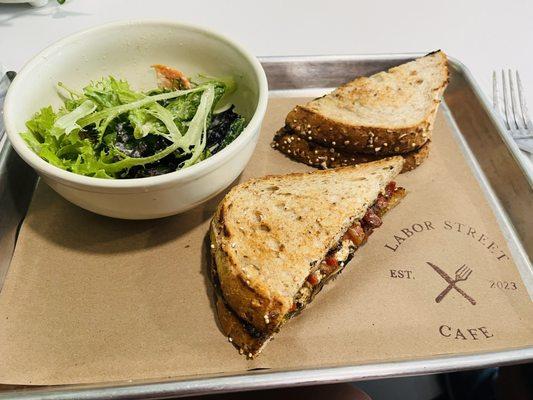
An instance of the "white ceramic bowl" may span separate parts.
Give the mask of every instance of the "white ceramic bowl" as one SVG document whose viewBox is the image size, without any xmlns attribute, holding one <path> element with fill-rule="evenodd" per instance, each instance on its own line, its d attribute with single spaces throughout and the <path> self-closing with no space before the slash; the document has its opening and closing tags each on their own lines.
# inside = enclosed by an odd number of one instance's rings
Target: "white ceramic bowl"
<svg viewBox="0 0 533 400">
<path fill-rule="evenodd" d="M 58 193 L 74 204 L 99 214 L 126 219 L 145 219 L 162 217 L 183 212 L 203 202 L 223 190 L 242 172 L 255 147 L 266 108 L 268 91 L 265 73 L 257 59 L 232 41 L 206 29 L 176 22 L 147 20 L 111 23 L 72 35 L 52 45 L 27 63 L 12 83 L 5 101 L 4 115 L 7 134 L 16 152 L 35 169 L 44 181 Z M 128 80 L 134 88 L 147 89 L 155 87 L 155 78 L 150 66 L 157 63 L 176 67 L 191 76 L 201 73 L 213 76 L 233 76 L 239 88 L 228 100 L 236 105 L 236 110 L 248 119 L 247 127 L 235 141 L 215 155 L 188 168 L 164 175 L 145 178 L 117 180 L 95 178 L 78 175 L 53 166 L 42 159 L 31 150 L 19 134 L 26 130 L 25 123 L 39 109 L 50 104 L 56 107 L 62 104 L 56 90 L 56 83 L 60 81 L 73 88 L 81 88 L 92 80 L 111 75 Z"/>
</svg>

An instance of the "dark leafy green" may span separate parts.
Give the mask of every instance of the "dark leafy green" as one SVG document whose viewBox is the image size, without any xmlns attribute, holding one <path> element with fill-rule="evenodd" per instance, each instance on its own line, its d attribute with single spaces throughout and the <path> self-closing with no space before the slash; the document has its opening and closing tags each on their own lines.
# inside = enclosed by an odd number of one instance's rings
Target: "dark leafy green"
<svg viewBox="0 0 533 400">
<path fill-rule="evenodd" d="M 244 128 L 245 122 L 244 118 L 234 112 L 232 105 L 230 108 L 213 116 L 210 126 L 207 132 L 207 147 L 211 154 L 214 154 L 221 150 L 234 140 Z"/>
</svg>

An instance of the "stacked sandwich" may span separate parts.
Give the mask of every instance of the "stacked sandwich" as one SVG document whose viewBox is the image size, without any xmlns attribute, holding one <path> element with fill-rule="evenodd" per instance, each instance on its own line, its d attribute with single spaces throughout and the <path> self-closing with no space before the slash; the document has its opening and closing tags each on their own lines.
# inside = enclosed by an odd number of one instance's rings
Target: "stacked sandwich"
<svg viewBox="0 0 533 400">
<path fill-rule="evenodd" d="M 350 260 L 376 228 L 381 226 L 383 216 L 399 203 L 406 192 L 393 181 L 400 172 L 413 169 L 427 157 L 430 137 L 440 99 L 448 81 L 446 56 L 440 51 L 367 78 L 359 78 L 337 89 L 330 94 L 293 109 L 287 116 L 285 127 L 275 135 L 273 146 L 296 160 L 328 170 L 266 177 L 251 180 L 233 188 L 220 203 L 211 222 L 212 275 L 216 293 L 216 308 L 221 327 L 231 343 L 249 358 L 256 356 L 287 321 L 298 314 L 312 301 L 323 286 L 347 267 Z"/>
<path fill-rule="evenodd" d="M 296 106 L 287 116 L 285 126 L 275 135 L 272 146 L 295 160 L 320 168 L 331 168 L 368 162 L 396 155 L 402 156 L 405 160 L 402 172 L 413 170 L 428 157 L 431 135 L 437 110 L 444 90 L 448 82 L 447 56 L 441 51 L 437 51 L 415 60 L 368 77 L 360 77 L 338 88 L 331 93 L 300 106 Z"/>
</svg>

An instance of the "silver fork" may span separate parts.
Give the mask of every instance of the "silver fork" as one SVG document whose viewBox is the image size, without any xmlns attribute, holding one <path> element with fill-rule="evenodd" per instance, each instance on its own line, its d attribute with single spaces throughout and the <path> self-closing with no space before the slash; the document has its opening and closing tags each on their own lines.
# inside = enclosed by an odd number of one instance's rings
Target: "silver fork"
<svg viewBox="0 0 533 400">
<path fill-rule="evenodd" d="M 519 148 L 533 155 L 533 125 L 529 117 L 525 100 L 523 94 L 523 90 L 518 70 L 513 74 L 510 69 L 506 71 L 501 70 L 501 83 L 502 89 L 500 94 L 499 88 L 497 71 L 493 71 L 493 106 L 503 118 L 504 123 L 506 128 L 516 142 Z M 500 102 L 503 97 L 503 110 Z"/>
</svg>

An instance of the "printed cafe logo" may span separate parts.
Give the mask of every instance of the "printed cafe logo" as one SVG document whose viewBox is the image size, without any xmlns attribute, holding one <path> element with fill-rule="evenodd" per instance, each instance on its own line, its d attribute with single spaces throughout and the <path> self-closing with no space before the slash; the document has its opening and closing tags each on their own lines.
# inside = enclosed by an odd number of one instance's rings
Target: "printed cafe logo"
<svg viewBox="0 0 533 400">
<path fill-rule="evenodd" d="M 471 297 L 462 289 L 457 286 L 457 283 L 461 281 L 466 281 L 471 274 L 472 270 L 464 264 L 455 272 L 455 278 L 453 279 L 444 271 L 440 267 L 430 262 L 426 263 L 437 272 L 449 285 L 435 298 L 435 302 L 437 303 L 441 302 L 444 297 L 453 289 L 454 289 L 459 293 L 473 305 L 476 305 L 476 301 Z"/>
<path fill-rule="evenodd" d="M 410 228 L 401 229 L 399 233 L 393 235 L 393 240 L 391 243 L 387 243 L 384 247 L 394 252 L 395 252 L 400 248 L 402 244 L 419 233 L 426 231 L 430 231 L 438 229 L 455 232 L 461 234 L 482 246 L 492 255 L 498 260 L 510 259 L 509 258 L 506 253 L 500 249 L 498 245 L 487 236 L 485 234 L 481 233 L 475 228 L 463 223 L 445 220 L 440 224 L 435 224 L 431 221 L 424 221 L 421 223 L 413 223 Z"/>
<path fill-rule="evenodd" d="M 438 222 L 432 221 L 424 221 L 420 223 L 416 223 L 393 234 L 384 245 L 385 249 L 395 253 L 400 251 L 406 242 L 416 240 L 415 238 L 422 234 L 433 231 L 436 233 L 440 231 L 453 233 L 464 237 L 466 246 L 479 246 L 496 262 L 500 262 L 509 258 L 505 251 L 486 235 L 476 228 L 460 222 L 448 220 Z M 439 261 L 431 259 L 431 252 L 424 264 L 436 273 L 432 275 L 444 284 L 441 290 L 436 293 L 433 301 L 439 305 L 453 290 L 474 307 L 477 303 L 469 291 L 467 282 L 476 279 L 475 270 L 464 262 L 454 268 L 441 260 Z M 494 336 L 487 326 L 477 326 L 473 327 L 467 326 L 458 327 L 449 322 L 439 324 L 435 330 L 436 334 L 443 338 L 455 340 L 477 340 L 488 339 Z M 397 279 L 415 280 L 415 270 L 405 269 L 391 269 L 389 277 Z M 514 282 L 489 281 L 492 288 L 516 290 L 518 285 Z M 454 306 L 459 303 L 452 303 Z"/>
</svg>

